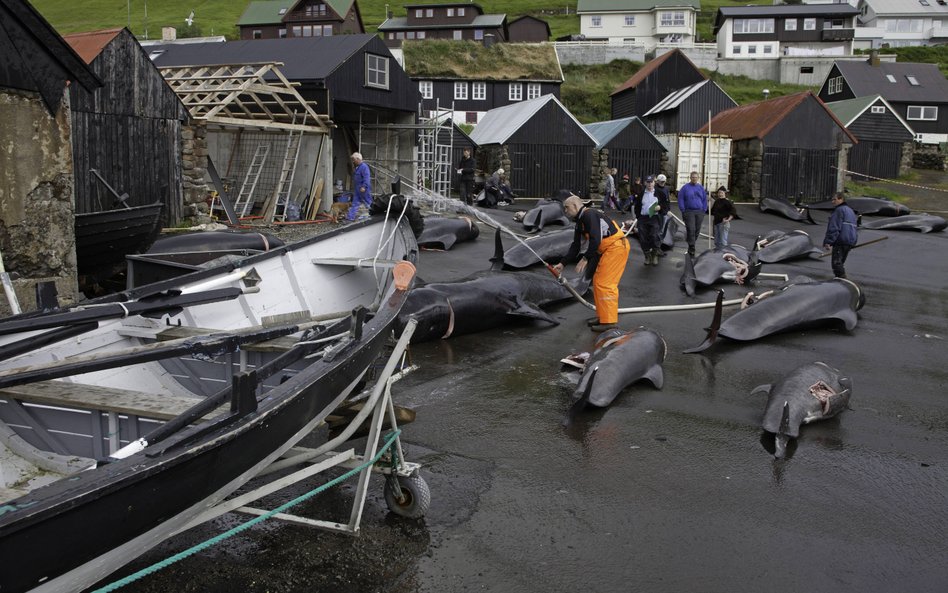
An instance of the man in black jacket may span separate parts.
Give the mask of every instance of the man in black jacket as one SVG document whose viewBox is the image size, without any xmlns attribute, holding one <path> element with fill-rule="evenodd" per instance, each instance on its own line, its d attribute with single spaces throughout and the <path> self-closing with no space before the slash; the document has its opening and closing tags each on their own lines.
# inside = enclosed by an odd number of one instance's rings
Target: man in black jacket
<svg viewBox="0 0 948 593">
<path fill-rule="evenodd" d="M 460 198 L 465 204 L 472 205 L 473 201 L 472 192 L 473 192 L 476 163 L 475 159 L 471 156 L 471 152 L 469 148 L 465 148 L 457 170 L 459 177 L 459 190 Z"/>
</svg>

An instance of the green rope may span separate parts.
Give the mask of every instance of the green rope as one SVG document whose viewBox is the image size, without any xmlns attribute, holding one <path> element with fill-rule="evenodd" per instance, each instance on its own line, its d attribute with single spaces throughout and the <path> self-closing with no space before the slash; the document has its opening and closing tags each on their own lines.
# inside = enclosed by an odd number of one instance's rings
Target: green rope
<svg viewBox="0 0 948 593">
<path fill-rule="evenodd" d="M 395 429 L 387 438 L 387 440 L 372 459 L 326 483 L 268 512 L 203 542 L 103 587 L 96 590 L 92 593 L 109 593 L 190 556 L 196 553 L 219 543 L 263 521 L 296 505 L 349 478 L 376 463 L 391 446 L 400 433 L 400 429 Z"/>
</svg>

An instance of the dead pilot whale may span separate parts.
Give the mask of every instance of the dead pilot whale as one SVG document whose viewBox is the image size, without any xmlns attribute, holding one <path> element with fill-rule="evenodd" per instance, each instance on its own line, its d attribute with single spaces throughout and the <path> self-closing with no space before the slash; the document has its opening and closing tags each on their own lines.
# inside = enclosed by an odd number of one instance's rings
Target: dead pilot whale
<svg viewBox="0 0 948 593">
<path fill-rule="evenodd" d="M 762 263 L 776 263 L 804 257 L 816 258 L 823 254 L 822 250 L 814 245 L 808 233 L 802 230 L 794 230 L 788 233 L 776 230 L 769 233 L 757 242 L 759 247 L 758 258 Z"/>
<path fill-rule="evenodd" d="M 643 327 L 630 330 L 612 329 L 602 333 L 598 338 L 593 352 L 574 355 L 563 359 L 564 364 L 582 367 L 583 373 L 572 398 L 572 404 L 563 423 L 568 424 L 585 406 L 605 407 L 610 405 L 621 391 L 639 380 L 646 379 L 657 389 L 661 389 L 664 381 L 662 365 L 667 352 L 667 346 L 662 336 L 656 331 Z"/>
<path fill-rule="evenodd" d="M 541 320 L 554 324 L 559 323 L 540 308 L 549 304 L 573 298 L 573 293 L 550 274 L 519 271 L 500 271 L 503 261 L 503 246 L 498 236 L 492 269 L 461 281 L 429 284 L 412 289 L 396 321 L 396 334 L 400 334 L 412 315 L 419 321 L 410 342 L 416 343 L 463 334 L 474 333 L 509 324 L 512 320 L 521 319 Z M 583 276 L 569 282 L 573 290 L 583 295 L 589 288 L 590 280 Z"/>
<path fill-rule="evenodd" d="M 792 220 L 803 222 L 807 222 L 815 225 L 816 223 L 812 218 L 810 214 L 809 207 L 798 207 L 785 198 L 762 198 L 759 203 L 759 208 L 761 212 L 773 212 Z"/>
<path fill-rule="evenodd" d="M 716 248 L 704 251 L 694 260 L 686 254 L 680 285 L 688 296 L 694 296 L 696 286 L 710 286 L 719 282 L 733 282 L 740 284 L 751 280 L 759 274 L 762 266 L 758 259 L 757 246 L 751 251 L 744 247 L 736 244 L 732 244 L 721 248 Z"/>
<path fill-rule="evenodd" d="M 924 213 L 912 214 L 876 219 L 868 222 L 863 222 L 860 228 L 882 230 L 916 230 L 922 233 L 937 232 L 944 230 L 948 225 L 945 219 L 941 217 Z"/>
<path fill-rule="evenodd" d="M 877 216 L 887 216 L 891 217 L 898 216 L 907 215 L 911 213 L 909 208 L 902 204 L 885 198 L 881 198 L 862 196 L 850 196 L 846 198 L 846 202 L 858 215 Z M 808 205 L 809 209 L 820 210 L 832 210 L 836 208 L 830 199 Z"/>
<path fill-rule="evenodd" d="M 425 217 L 424 229 L 417 240 L 419 246 L 430 248 L 439 248 L 445 250 L 449 250 L 457 243 L 476 239 L 479 235 L 479 228 L 470 217 L 451 218 L 445 217 Z"/>
<path fill-rule="evenodd" d="M 858 320 L 857 312 L 865 304 L 865 296 L 857 285 L 849 280 L 838 278 L 826 281 L 817 281 L 804 277 L 800 277 L 774 290 L 761 294 L 754 300 L 751 292 L 747 305 L 722 323 L 723 291 L 719 291 L 713 319 L 705 340 L 699 345 L 683 352 L 688 353 L 700 352 L 712 346 L 719 335 L 737 341 L 750 341 L 784 331 L 817 326 L 832 322 L 841 322 L 848 331 L 854 329 Z"/>
<path fill-rule="evenodd" d="M 788 440 L 799 436 L 801 425 L 834 417 L 847 407 L 852 394 L 852 379 L 845 377 L 836 369 L 822 362 L 812 362 L 796 368 L 774 385 L 767 384 L 756 387 L 751 393 L 768 393 L 768 399 L 762 421 L 762 429 L 775 435 L 775 458 L 785 458 Z"/>
<path fill-rule="evenodd" d="M 519 269 L 542 263 L 541 259 L 553 264 L 559 263 L 568 251 L 575 234 L 573 228 L 568 228 L 528 238 L 524 241 L 530 248 L 518 242 L 503 253 L 503 264 L 505 268 Z"/>
<path fill-rule="evenodd" d="M 569 226 L 573 223 L 566 215 L 562 201 L 551 199 L 544 199 L 538 201 L 535 207 L 525 213 L 522 222 L 528 233 L 535 233 L 541 231 L 547 224 L 561 224 L 565 226 Z"/>
</svg>

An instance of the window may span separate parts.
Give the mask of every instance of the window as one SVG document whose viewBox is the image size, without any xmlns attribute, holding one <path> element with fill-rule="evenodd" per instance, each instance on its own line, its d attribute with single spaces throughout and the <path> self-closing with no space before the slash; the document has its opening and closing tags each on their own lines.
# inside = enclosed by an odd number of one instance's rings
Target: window
<svg viewBox="0 0 948 593">
<path fill-rule="evenodd" d="M 763 53 L 766 54 L 772 54 L 773 52 L 773 46 L 769 44 L 762 45 L 763 49 Z"/>
<path fill-rule="evenodd" d="M 453 8 L 447 8 L 447 17 L 454 17 L 455 15 L 455 9 Z"/>
<path fill-rule="evenodd" d="M 923 26 L 923 19 L 888 19 L 886 21 L 885 28 L 886 32 L 909 33 L 918 33 L 922 32 Z"/>
<path fill-rule="evenodd" d="M 814 67 L 812 66 L 803 66 L 801 67 L 800 68 L 800 74 L 813 74 L 814 72 Z"/>
<path fill-rule="evenodd" d="M 538 83 L 528 83 L 527 88 L 527 99 L 532 99 L 537 98 L 541 96 L 541 85 Z"/>
<path fill-rule="evenodd" d="M 433 81 L 419 81 L 419 90 L 423 99 L 433 99 Z"/>
<path fill-rule="evenodd" d="M 827 89 L 828 94 L 837 94 L 842 92 L 842 83 L 843 79 L 842 76 L 838 76 L 829 79 Z"/>
<path fill-rule="evenodd" d="M 483 40 L 484 36 L 484 34 L 483 30 L 479 29 L 475 29 L 474 32 L 474 39 L 477 40 Z"/>
<path fill-rule="evenodd" d="M 395 33 L 391 32 L 389 32 L 388 35 L 388 39 L 390 40 L 395 39 Z"/>
<path fill-rule="evenodd" d="M 384 57 L 371 54 L 366 54 L 366 86 L 387 89 L 389 88 L 389 59 Z"/>
<path fill-rule="evenodd" d="M 626 15 L 624 18 L 624 23 L 626 27 L 630 27 L 635 26 L 635 16 L 633 15 Z"/>
<path fill-rule="evenodd" d="M 785 31 L 793 31 L 797 30 L 797 19 L 785 19 Z"/>
<path fill-rule="evenodd" d="M 897 81 L 894 75 L 890 74 L 887 74 L 886 76 L 887 80 L 891 83 L 897 83 Z"/>
<path fill-rule="evenodd" d="M 486 82 L 472 82 L 472 100 L 486 100 Z"/>
<path fill-rule="evenodd" d="M 323 36 L 332 36 L 333 32 L 332 25 L 323 25 Z"/>
<path fill-rule="evenodd" d="M 591 16 L 590 20 L 591 22 L 591 27 L 595 27 L 597 28 L 602 26 L 602 17 L 600 16 Z"/>
<path fill-rule="evenodd" d="M 734 19 L 733 32 L 736 34 L 774 33 L 774 19 Z"/>
<path fill-rule="evenodd" d="M 458 17 L 462 17 L 465 16 L 465 8 L 461 7 L 457 8 L 457 15 Z"/>
<path fill-rule="evenodd" d="M 253 30 L 252 34 L 252 38 L 255 39 L 261 39 L 262 37 L 262 31 L 260 30 Z"/>
<path fill-rule="evenodd" d="M 454 100 L 466 100 L 468 97 L 468 87 L 466 82 L 454 82 Z"/>
<path fill-rule="evenodd" d="M 415 17 L 418 18 L 423 18 L 424 14 L 424 10 L 422 9 L 416 9 L 415 12 Z"/>
<path fill-rule="evenodd" d="M 509 83 L 509 87 L 508 96 L 509 100 L 514 101 L 518 101 L 522 100 L 522 83 Z"/>
<path fill-rule="evenodd" d="M 278 36 L 281 40 L 287 37 L 287 30 L 286 28 L 282 28 L 278 30 Z"/>
<path fill-rule="evenodd" d="M 415 39 L 415 32 L 413 31 L 410 31 L 406 32 L 406 39 Z"/>
<path fill-rule="evenodd" d="M 919 86 L 919 83 L 916 77 L 912 75 L 906 75 L 906 78 L 910 84 L 910 85 L 915 86 Z"/>
<path fill-rule="evenodd" d="M 748 48 L 748 54 L 757 54 L 757 45 L 749 45 Z"/>
<path fill-rule="evenodd" d="M 282 16 L 283 15 L 287 12 L 287 8 L 285 7 L 282 8 L 281 7 L 278 13 L 278 14 Z"/>
<path fill-rule="evenodd" d="M 454 30 L 453 33 L 453 39 L 455 40 L 459 40 L 463 39 L 462 31 L 460 30 Z"/>
<path fill-rule="evenodd" d="M 293 26 L 292 28 L 293 36 L 296 37 L 301 37 L 302 35 L 302 27 L 300 26 Z"/>
<path fill-rule="evenodd" d="M 871 113 L 876 114 L 883 114 L 887 111 L 886 110 L 884 106 L 872 106 L 871 109 Z"/>
<path fill-rule="evenodd" d="M 805 18 L 803 24 L 804 30 L 816 30 L 816 18 Z"/>
<path fill-rule="evenodd" d="M 403 32 L 397 32 L 396 35 L 396 39 L 404 39 L 405 35 L 405 33 Z"/>
<path fill-rule="evenodd" d="M 844 25 L 843 19 L 833 19 L 824 21 L 824 29 L 842 29 Z"/>
<path fill-rule="evenodd" d="M 416 38 L 419 39 L 425 39 L 426 35 L 426 32 L 422 31 L 418 31 L 416 34 Z"/>
<path fill-rule="evenodd" d="M 909 105 L 907 109 L 907 120 L 937 121 L 938 117 L 938 107 L 934 106 L 913 106 Z"/>
<path fill-rule="evenodd" d="M 685 17 L 683 11 L 677 11 L 675 12 L 664 12 L 660 13 L 660 26 L 665 27 L 678 27 L 685 26 Z"/>
<path fill-rule="evenodd" d="M 465 112 L 465 123 L 470 124 L 477 124 L 478 120 L 478 116 L 477 112 Z"/>
<path fill-rule="evenodd" d="M 734 45 L 733 48 L 733 53 L 734 55 L 738 55 L 742 53 L 742 46 L 740 45 Z"/>
<path fill-rule="evenodd" d="M 425 12 L 425 17 L 428 18 L 433 18 L 434 14 L 434 13 L 433 9 L 426 9 Z"/>
</svg>

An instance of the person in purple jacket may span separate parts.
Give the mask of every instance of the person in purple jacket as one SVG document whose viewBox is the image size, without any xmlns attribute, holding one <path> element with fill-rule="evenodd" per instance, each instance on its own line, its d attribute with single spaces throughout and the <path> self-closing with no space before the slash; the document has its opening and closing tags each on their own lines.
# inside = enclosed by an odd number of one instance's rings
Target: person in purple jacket
<svg viewBox="0 0 948 593">
<path fill-rule="evenodd" d="M 699 176 L 695 170 L 690 173 L 690 182 L 683 185 L 678 192 L 677 201 L 686 229 L 686 239 L 688 246 L 688 255 L 695 257 L 695 246 L 705 214 L 708 209 L 708 197 L 706 189 L 698 182 Z"/>
<path fill-rule="evenodd" d="M 827 229 L 823 242 L 824 251 L 832 248 L 831 263 L 835 278 L 846 278 L 844 266 L 849 252 L 858 240 L 857 217 L 854 211 L 846 204 L 844 194 L 840 192 L 831 199 L 835 207 L 828 222 Z"/>
<path fill-rule="evenodd" d="M 353 195 L 352 202 L 347 215 L 347 220 L 351 221 L 355 220 L 360 205 L 364 205 L 367 209 L 371 206 L 372 200 L 372 192 L 371 175 L 369 167 L 363 160 L 362 156 L 358 151 L 352 154 L 351 159 L 354 166 L 353 177 Z"/>
</svg>

